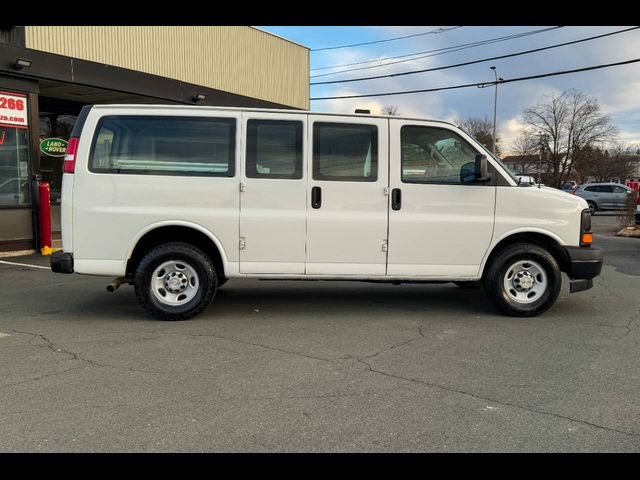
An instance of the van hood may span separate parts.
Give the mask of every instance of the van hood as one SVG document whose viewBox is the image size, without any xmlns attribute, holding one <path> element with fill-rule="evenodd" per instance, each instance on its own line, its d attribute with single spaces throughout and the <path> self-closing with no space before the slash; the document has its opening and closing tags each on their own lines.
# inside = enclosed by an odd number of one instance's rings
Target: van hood
<svg viewBox="0 0 640 480">
<path fill-rule="evenodd" d="M 545 195 L 547 198 L 551 197 L 556 198 L 565 202 L 569 201 L 574 203 L 584 209 L 588 209 L 588 203 L 582 198 L 578 196 L 555 188 L 544 186 L 539 187 L 536 185 L 525 187 L 520 187 L 523 188 L 539 191 L 541 195 Z"/>
</svg>

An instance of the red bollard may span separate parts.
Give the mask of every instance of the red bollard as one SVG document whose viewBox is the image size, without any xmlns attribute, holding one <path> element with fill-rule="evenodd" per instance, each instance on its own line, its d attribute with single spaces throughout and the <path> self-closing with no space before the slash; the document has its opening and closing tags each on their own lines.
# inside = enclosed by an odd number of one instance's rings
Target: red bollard
<svg viewBox="0 0 640 480">
<path fill-rule="evenodd" d="M 42 255 L 51 255 L 52 251 L 51 210 L 50 203 L 50 186 L 48 182 L 40 182 L 38 187 L 39 189 L 39 206 L 38 210 L 39 224 L 39 247 Z"/>
</svg>

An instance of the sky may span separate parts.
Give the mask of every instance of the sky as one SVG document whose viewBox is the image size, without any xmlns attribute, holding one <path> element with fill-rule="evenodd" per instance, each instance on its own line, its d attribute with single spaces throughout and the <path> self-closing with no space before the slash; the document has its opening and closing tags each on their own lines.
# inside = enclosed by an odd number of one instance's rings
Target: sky
<svg viewBox="0 0 640 480">
<path fill-rule="evenodd" d="M 338 80 L 388 74 L 443 66 L 553 45 L 629 28 L 622 26 L 569 26 L 508 40 L 427 57 L 385 66 L 389 57 L 428 51 L 544 29 L 552 26 L 458 26 L 436 25 L 432 26 L 351 26 L 260 26 L 260 28 L 311 48 L 310 55 L 311 76 L 362 67 L 372 68 L 313 78 L 311 82 Z M 339 84 L 310 86 L 310 97 L 317 97 L 424 89 L 463 84 L 494 81 L 494 74 L 489 66 L 495 66 L 499 77 L 506 79 L 640 58 L 640 29 L 620 34 L 516 57 L 485 62 L 467 66 L 405 76 Z M 510 153 L 512 143 L 523 127 L 522 112 L 528 107 L 544 102 L 570 88 L 575 88 L 597 99 L 604 113 L 608 114 L 619 131 L 619 139 L 629 145 L 640 144 L 640 62 L 592 71 L 504 84 L 498 86 L 497 134 L 505 154 Z M 400 115 L 452 121 L 466 117 L 488 117 L 492 122 L 495 88 L 472 87 L 454 90 L 381 97 L 351 99 L 317 100 L 311 102 L 311 111 L 352 113 L 356 108 L 366 108 L 377 114 L 383 106 L 397 105 Z M 436 30 L 440 32 L 381 43 L 347 48 L 313 51 L 320 48 L 382 40 Z M 323 67 L 367 61 L 377 60 L 371 63 L 318 70 Z"/>
</svg>

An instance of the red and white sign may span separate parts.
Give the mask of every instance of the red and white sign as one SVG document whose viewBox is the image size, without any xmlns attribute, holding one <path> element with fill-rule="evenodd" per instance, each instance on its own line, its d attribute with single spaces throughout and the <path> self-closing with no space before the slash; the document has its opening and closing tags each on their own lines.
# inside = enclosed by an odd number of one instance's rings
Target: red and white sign
<svg viewBox="0 0 640 480">
<path fill-rule="evenodd" d="M 0 91 L 0 126 L 10 126 L 18 128 L 28 128 L 27 100 L 26 95 L 15 93 Z"/>
</svg>

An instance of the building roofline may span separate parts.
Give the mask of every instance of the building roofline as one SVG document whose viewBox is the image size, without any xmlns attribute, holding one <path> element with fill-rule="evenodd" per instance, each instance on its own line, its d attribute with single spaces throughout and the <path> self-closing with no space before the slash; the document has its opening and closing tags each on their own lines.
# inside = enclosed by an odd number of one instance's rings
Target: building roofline
<svg viewBox="0 0 640 480">
<path fill-rule="evenodd" d="M 289 39 L 268 31 L 255 26 L 249 26 L 249 27 L 277 38 L 293 44 L 300 47 L 304 48 L 308 50 L 312 50 L 308 47 L 307 46 Z"/>
</svg>

